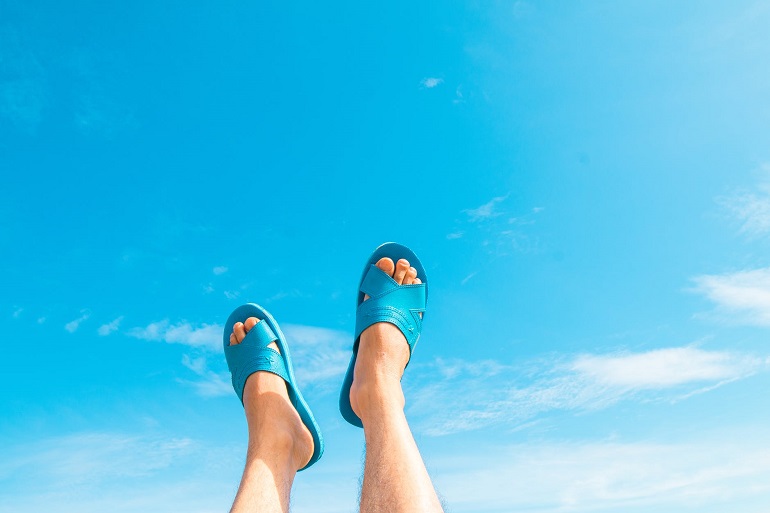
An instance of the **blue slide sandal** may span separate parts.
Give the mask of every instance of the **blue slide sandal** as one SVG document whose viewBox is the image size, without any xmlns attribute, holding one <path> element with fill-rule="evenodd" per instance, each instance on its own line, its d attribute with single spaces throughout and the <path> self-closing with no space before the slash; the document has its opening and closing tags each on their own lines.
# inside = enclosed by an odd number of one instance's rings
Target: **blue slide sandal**
<svg viewBox="0 0 770 513">
<path fill-rule="evenodd" d="M 361 333 L 371 325 L 380 322 L 387 322 L 396 326 L 403 334 L 409 346 L 410 356 L 420 336 L 424 314 L 427 302 L 427 279 L 425 270 L 416 254 L 405 246 L 390 242 L 379 246 L 368 259 L 358 286 L 355 337 L 353 347 L 353 354 L 342 385 L 339 403 L 340 412 L 347 422 L 358 427 L 363 427 L 361 419 L 354 413 L 350 404 L 350 393 Z M 387 274 L 374 265 L 383 257 L 390 257 L 395 264 L 399 259 L 406 259 L 417 271 L 417 276 L 423 283 L 415 285 L 399 285 Z M 365 294 L 371 297 L 364 302 Z"/>
<path fill-rule="evenodd" d="M 264 309 L 257 304 L 249 303 L 235 309 L 225 323 L 223 340 L 226 359 L 232 376 L 232 383 L 236 393 L 243 404 L 243 391 L 248 377 L 255 372 L 266 371 L 278 375 L 286 381 L 288 393 L 291 402 L 299 414 L 302 421 L 311 433 L 314 444 L 314 451 L 309 463 L 299 470 L 303 470 L 314 464 L 323 454 L 324 446 L 320 429 L 309 407 L 302 396 L 296 384 L 288 346 L 284 335 L 275 319 Z M 236 322 L 244 322 L 250 317 L 255 317 L 261 320 L 247 334 L 241 344 L 231 345 L 229 338 Z M 266 346 L 275 341 L 281 353 Z"/>
</svg>

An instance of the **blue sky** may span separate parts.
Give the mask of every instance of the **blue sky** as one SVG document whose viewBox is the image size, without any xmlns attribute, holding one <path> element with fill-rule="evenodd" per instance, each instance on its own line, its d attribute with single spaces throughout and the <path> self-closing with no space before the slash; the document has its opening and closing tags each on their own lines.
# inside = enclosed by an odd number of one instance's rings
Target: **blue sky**
<svg viewBox="0 0 770 513">
<path fill-rule="evenodd" d="M 405 379 L 408 418 L 448 512 L 467 513 L 595 511 L 764 513 L 770 498 L 770 349 L 770 66 L 770 5 L 766 2 L 593 2 L 459 1 L 425 5 L 399 1 L 387 4 L 295 2 L 55 2 L 0 0 L 0 273 L 3 277 L 0 298 L 0 512 L 129 512 L 223 511 L 233 499 L 244 458 L 246 426 L 219 347 L 222 324 L 233 307 L 252 301 L 266 306 L 287 330 L 302 387 L 325 433 L 325 458 L 297 478 L 292 509 L 297 512 L 354 512 L 363 448 L 362 433 L 344 422 L 335 408 L 351 345 L 357 280 L 366 257 L 379 243 L 395 239 L 419 253 L 430 276 L 431 295 L 425 329 Z"/>
</svg>

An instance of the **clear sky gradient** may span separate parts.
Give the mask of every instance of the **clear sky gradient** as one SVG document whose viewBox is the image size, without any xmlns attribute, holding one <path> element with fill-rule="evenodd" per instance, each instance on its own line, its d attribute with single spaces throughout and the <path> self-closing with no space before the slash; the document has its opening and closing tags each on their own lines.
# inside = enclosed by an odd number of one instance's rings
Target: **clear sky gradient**
<svg viewBox="0 0 770 513">
<path fill-rule="evenodd" d="M 260 302 L 286 327 L 301 386 L 324 431 L 327 447 L 323 460 L 297 478 L 292 509 L 298 513 L 354 512 L 363 451 L 363 433 L 341 420 L 336 398 L 352 344 L 356 287 L 363 263 L 376 245 L 392 239 L 414 248 L 427 268 L 431 290 L 425 329 L 405 378 L 407 413 L 438 490 L 452 513 L 564 512 L 575 511 L 766 513 L 770 498 L 770 199 L 770 4 L 764 1 L 422 2 L 133 2 L 0 0 L 0 512 L 224 512 L 234 496 L 244 459 L 247 428 L 220 349 L 222 323 L 239 303 Z"/>
</svg>

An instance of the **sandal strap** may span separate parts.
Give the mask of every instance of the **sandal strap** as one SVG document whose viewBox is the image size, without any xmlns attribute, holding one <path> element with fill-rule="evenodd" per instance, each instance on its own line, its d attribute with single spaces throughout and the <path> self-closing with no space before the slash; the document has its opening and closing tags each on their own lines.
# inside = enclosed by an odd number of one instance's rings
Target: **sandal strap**
<svg viewBox="0 0 770 513">
<path fill-rule="evenodd" d="M 262 371 L 270 372 L 279 376 L 290 384 L 290 380 L 286 366 L 279 352 L 267 346 L 278 339 L 266 321 L 260 321 L 247 334 L 243 341 L 239 344 L 225 346 L 225 354 L 228 366 L 232 376 L 232 384 L 239 398 L 243 403 L 243 391 L 248 377 L 255 372 Z"/>
<path fill-rule="evenodd" d="M 355 336 L 356 340 L 364 330 L 373 324 L 380 322 L 387 322 L 396 326 L 402 332 L 408 343 L 411 352 L 419 337 L 422 326 L 422 319 L 420 314 L 425 312 L 426 306 L 426 284 L 400 285 L 389 275 L 373 264 L 370 267 L 361 283 L 360 291 L 370 296 L 368 300 L 362 302 L 357 308 Z"/>
</svg>

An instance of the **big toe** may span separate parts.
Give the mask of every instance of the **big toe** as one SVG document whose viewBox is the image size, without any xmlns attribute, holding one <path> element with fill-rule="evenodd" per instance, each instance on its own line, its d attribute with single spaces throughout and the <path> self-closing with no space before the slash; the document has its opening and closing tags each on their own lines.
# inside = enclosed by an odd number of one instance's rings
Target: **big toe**
<svg viewBox="0 0 770 513">
<path fill-rule="evenodd" d="M 394 273 L 396 267 L 392 259 L 387 257 L 382 257 L 376 264 L 377 267 L 387 274 L 392 277 Z"/>
<path fill-rule="evenodd" d="M 230 337 L 230 345 L 234 345 L 239 344 L 243 341 L 246 335 L 259 321 L 256 317 L 250 317 L 244 322 L 237 322 L 233 327 L 233 331 Z"/>
<path fill-rule="evenodd" d="M 378 268 L 390 276 L 393 277 L 396 270 L 396 266 L 391 258 L 383 257 L 375 264 Z M 365 294 L 364 300 L 368 300 L 369 296 Z"/>
</svg>

